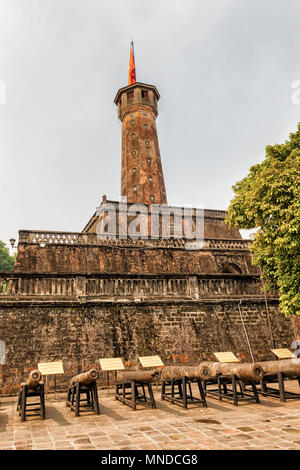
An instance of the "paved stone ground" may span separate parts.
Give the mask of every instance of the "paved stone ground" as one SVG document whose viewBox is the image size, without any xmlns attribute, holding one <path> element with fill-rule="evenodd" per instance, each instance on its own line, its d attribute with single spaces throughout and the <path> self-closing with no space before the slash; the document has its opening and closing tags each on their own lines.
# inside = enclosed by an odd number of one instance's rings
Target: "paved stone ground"
<svg viewBox="0 0 300 470">
<path fill-rule="evenodd" d="M 0 449 L 106 449 L 110 450 L 169 449 L 191 450 L 206 449 L 300 449 L 300 400 L 292 400 L 284 403 L 272 398 L 261 398 L 261 404 L 248 403 L 235 407 L 231 404 L 208 398 L 208 408 L 194 407 L 186 410 L 161 400 L 156 390 L 157 409 L 151 410 L 140 403 L 136 412 L 114 400 L 112 391 L 108 397 L 107 390 L 99 390 L 101 413 L 100 417 L 89 411 L 76 418 L 71 410 L 65 406 L 65 395 L 58 395 L 56 402 L 52 394 L 48 395 L 46 403 L 46 421 L 41 421 L 39 417 L 30 417 L 25 423 L 21 423 L 16 408 L 16 397 L 2 398 L 0 402 Z M 299 391 L 298 383 L 290 380 L 286 389 L 293 391 Z"/>
</svg>

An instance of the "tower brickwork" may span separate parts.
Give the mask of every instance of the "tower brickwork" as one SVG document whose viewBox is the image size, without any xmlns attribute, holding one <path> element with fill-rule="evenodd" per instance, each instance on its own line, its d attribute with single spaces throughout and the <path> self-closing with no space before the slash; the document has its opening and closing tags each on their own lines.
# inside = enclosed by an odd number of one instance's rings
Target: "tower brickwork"
<svg viewBox="0 0 300 470">
<path fill-rule="evenodd" d="M 121 195 L 127 197 L 127 201 L 131 203 L 152 204 L 167 204 L 167 199 L 158 140 L 156 125 L 156 120 L 158 113 L 158 108 L 157 103 L 160 97 L 156 87 L 137 82 L 132 85 L 120 89 L 116 95 L 115 102 L 118 108 L 118 114 L 119 118 L 122 123 L 122 162 Z"/>
</svg>

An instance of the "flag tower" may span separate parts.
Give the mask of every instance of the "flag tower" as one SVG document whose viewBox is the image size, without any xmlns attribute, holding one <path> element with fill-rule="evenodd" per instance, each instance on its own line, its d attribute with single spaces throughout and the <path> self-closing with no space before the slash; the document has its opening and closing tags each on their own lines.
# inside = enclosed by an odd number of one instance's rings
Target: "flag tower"
<svg viewBox="0 0 300 470">
<path fill-rule="evenodd" d="M 163 173 L 156 124 L 156 120 L 158 113 L 158 107 L 157 103 L 160 97 L 158 91 L 155 86 L 138 82 L 136 82 L 136 72 L 135 67 L 133 43 L 131 41 L 130 48 L 130 52 L 128 82 L 128 86 L 122 88 L 118 91 L 114 101 L 118 108 L 118 114 L 119 118 L 122 123 L 122 162 L 121 195 L 127 197 L 127 201 L 131 203 L 152 204 L 167 204 L 167 199 Z"/>
</svg>

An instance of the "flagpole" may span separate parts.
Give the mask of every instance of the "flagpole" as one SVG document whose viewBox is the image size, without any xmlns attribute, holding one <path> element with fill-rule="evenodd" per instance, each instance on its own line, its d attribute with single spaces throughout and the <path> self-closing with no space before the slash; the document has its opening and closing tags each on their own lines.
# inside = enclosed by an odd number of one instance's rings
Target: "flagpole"
<svg viewBox="0 0 300 470">
<path fill-rule="evenodd" d="M 134 47 L 134 43 L 132 38 L 131 43 L 132 46 L 132 50 L 134 62 L 135 65 L 135 60 Z M 135 80 L 136 78 L 136 64 L 135 66 Z"/>
</svg>

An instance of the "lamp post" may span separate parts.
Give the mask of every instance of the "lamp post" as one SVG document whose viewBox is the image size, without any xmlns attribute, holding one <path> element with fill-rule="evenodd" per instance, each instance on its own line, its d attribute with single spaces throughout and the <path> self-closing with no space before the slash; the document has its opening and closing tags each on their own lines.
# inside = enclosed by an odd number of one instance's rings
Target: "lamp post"
<svg viewBox="0 0 300 470">
<path fill-rule="evenodd" d="M 17 250 L 16 244 L 15 246 L 16 240 L 16 239 L 12 237 L 9 241 L 10 241 L 11 246 L 12 250 L 12 253 L 16 248 Z"/>
<path fill-rule="evenodd" d="M 14 250 L 15 246 L 16 239 L 14 239 L 13 237 L 9 240 L 10 242 L 11 246 Z"/>
</svg>

